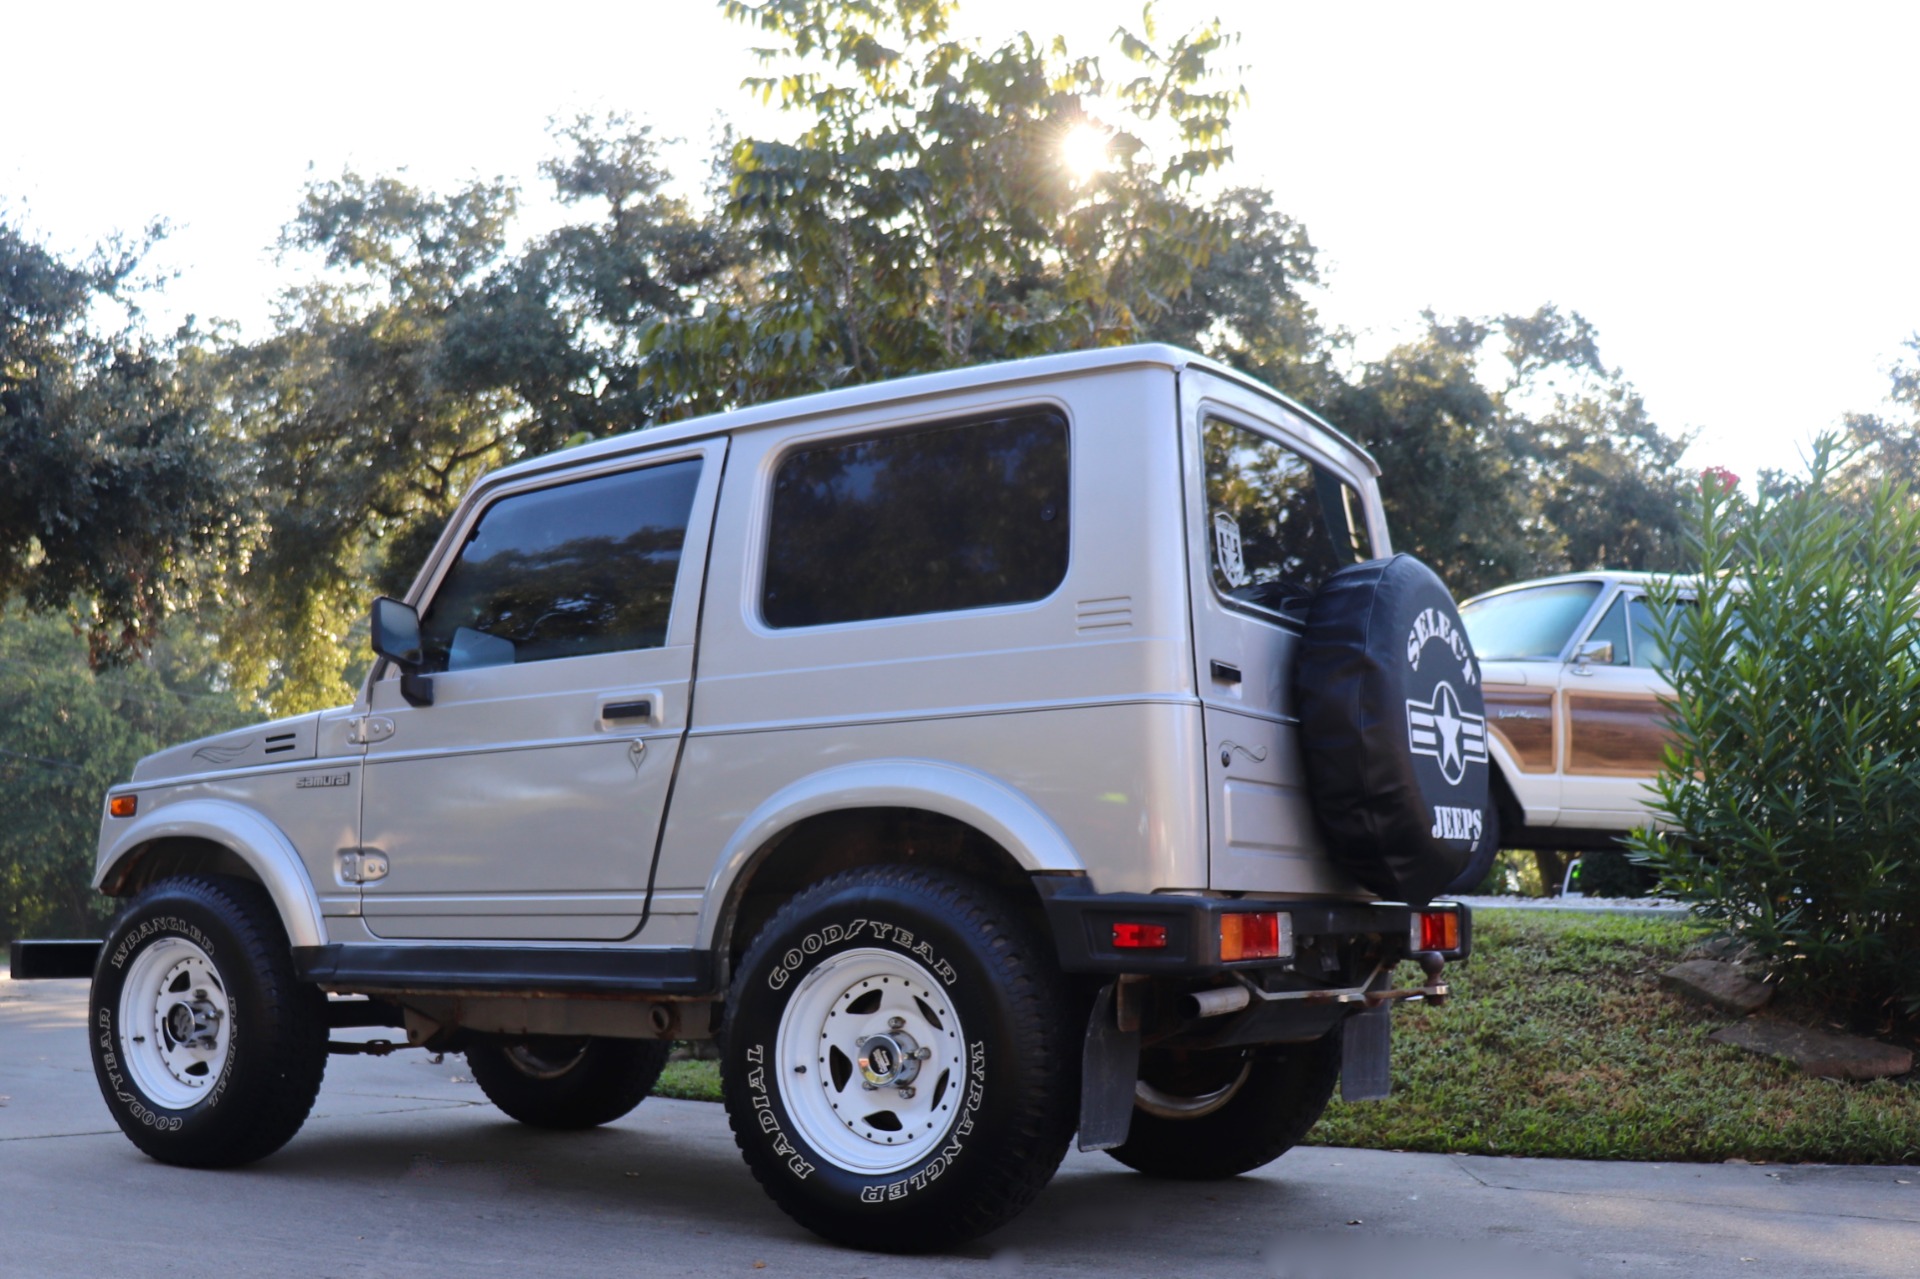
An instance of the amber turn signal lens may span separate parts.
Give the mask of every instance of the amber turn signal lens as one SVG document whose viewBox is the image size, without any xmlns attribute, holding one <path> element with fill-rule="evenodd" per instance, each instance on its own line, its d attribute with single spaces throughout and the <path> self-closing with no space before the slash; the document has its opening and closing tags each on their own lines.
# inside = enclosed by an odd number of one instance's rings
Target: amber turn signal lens
<svg viewBox="0 0 1920 1279">
<path fill-rule="evenodd" d="M 1458 950 L 1460 945 L 1460 917 L 1454 912 L 1424 912 L 1417 915 L 1417 949 L 1425 951 L 1448 952 Z"/>
<path fill-rule="evenodd" d="M 1223 914 L 1220 918 L 1220 957 L 1223 962 L 1282 957 L 1291 951 L 1290 918 L 1277 912 Z"/>
<path fill-rule="evenodd" d="M 112 817 L 119 818 L 126 818 L 134 816 L 137 810 L 137 797 L 132 795 L 113 796 L 109 802 L 109 812 Z"/>
</svg>

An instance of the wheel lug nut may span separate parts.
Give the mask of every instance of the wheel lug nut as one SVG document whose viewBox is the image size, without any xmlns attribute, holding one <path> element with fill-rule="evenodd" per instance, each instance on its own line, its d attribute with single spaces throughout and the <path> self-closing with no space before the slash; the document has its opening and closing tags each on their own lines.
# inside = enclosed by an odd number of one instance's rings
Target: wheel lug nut
<svg viewBox="0 0 1920 1279">
<path fill-rule="evenodd" d="M 910 1100 L 915 1096 L 916 1090 L 911 1086 L 903 1085 L 898 1088 L 898 1095 L 904 1100 Z"/>
<path fill-rule="evenodd" d="M 898 1031 L 904 1028 L 905 1022 L 903 1018 L 896 1016 L 889 1019 L 888 1025 L 891 1030 Z"/>
</svg>

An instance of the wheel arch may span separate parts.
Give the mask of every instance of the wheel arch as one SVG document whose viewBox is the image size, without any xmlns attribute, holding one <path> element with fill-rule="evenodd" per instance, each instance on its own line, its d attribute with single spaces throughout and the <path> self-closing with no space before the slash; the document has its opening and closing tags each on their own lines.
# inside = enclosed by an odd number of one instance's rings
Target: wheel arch
<svg viewBox="0 0 1920 1279">
<path fill-rule="evenodd" d="M 93 886 L 104 894 L 122 898 L 161 878 L 189 872 L 224 874 L 258 882 L 270 896 L 292 947 L 315 946 L 325 943 L 325 931 L 317 896 L 296 848 L 279 828 L 254 811 L 217 800 L 191 800 L 154 809 L 117 834 L 101 855 Z"/>
<path fill-rule="evenodd" d="M 742 823 L 721 854 L 707 886 L 698 930 L 699 944 L 737 956 L 781 900 L 830 873 L 860 865 L 914 863 L 957 871 L 1010 891 L 1040 919 L 1039 902 L 1030 882 L 1035 874 L 1084 874 L 1084 865 L 1060 828 L 1025 795 L 986 773 L 938 761 L 888 760 L 838 766 L 803 778 L 768 798 Z"/>
</svg>

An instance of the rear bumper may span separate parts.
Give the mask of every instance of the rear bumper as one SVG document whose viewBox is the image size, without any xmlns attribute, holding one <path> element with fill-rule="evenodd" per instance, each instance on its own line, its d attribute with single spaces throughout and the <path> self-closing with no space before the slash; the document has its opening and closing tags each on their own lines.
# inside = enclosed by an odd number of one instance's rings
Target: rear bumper
<svg viewBox="0 0 1920 1279">
<path fill-rule="evenodd" d="M 1235 972 L 1292 971 L 1295 958 L 1309 952 L 1338 952 L 1363 943 L 1393 961 L 1415 952 L 1411 931 L 1416 908 L 1403 903 L 1248 897 L 1219 898 L 1164 894 L 1099 894 L 1077 890 L 1085 881 L 1037 879 L 1064 972 L 1182 977 L 1219 976 Z M 1220 957 L 1221 916 L 1250 912 L 1277 912 L 1288 916 L 1294 955 L 1223 963 Z M 1123 948 L 1115 944 L 1116 924 L 1151 924 L 1165 929 L 1165 946 L 1152 949 Z M 1471 953 L 1471 911 L 1464 905 L 1440 900 L 1420 909 L 1457 911 L 1461 920 L 1459 946 L 1440 955 L 1448 961 L 1465 960 Z"/>
<path fill-rule="evenodd" d="M 10 975 L 13 980 L 76 978 L 92 978 L 104 942 L 97 940 L 17 940 L 9 947 Z"/>
</svg>

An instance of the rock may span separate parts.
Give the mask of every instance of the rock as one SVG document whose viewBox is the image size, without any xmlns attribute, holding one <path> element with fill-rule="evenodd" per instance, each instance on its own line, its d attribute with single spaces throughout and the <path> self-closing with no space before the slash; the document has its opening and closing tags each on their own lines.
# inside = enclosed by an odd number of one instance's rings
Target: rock
<svg viewBox="0 0 1920 1279">
<path fill-rule="evenodd" d="M 1759 1054 L 1787 1060 L 1805 1073 L 1828 1078 L 1863 1080 L 1906 1074 L 1914 1068 L 1912 1051 L 1865 1038 L 1804 1027 L 1773 1017 L 1756 1017 L 1710 1033 L 1708 1039 Z"/>
<path fill-rule="evenodd" d="M 1775 987 L 1749 978 L 1736 965 L 1713 960 L 1697 959 L 1683 962 L 1661 974 L 1660 980 L 1663 985 L 1728 1012 L 1744 1015 L 1756 1012 L 1771 1000 Z"/>
</svg>

